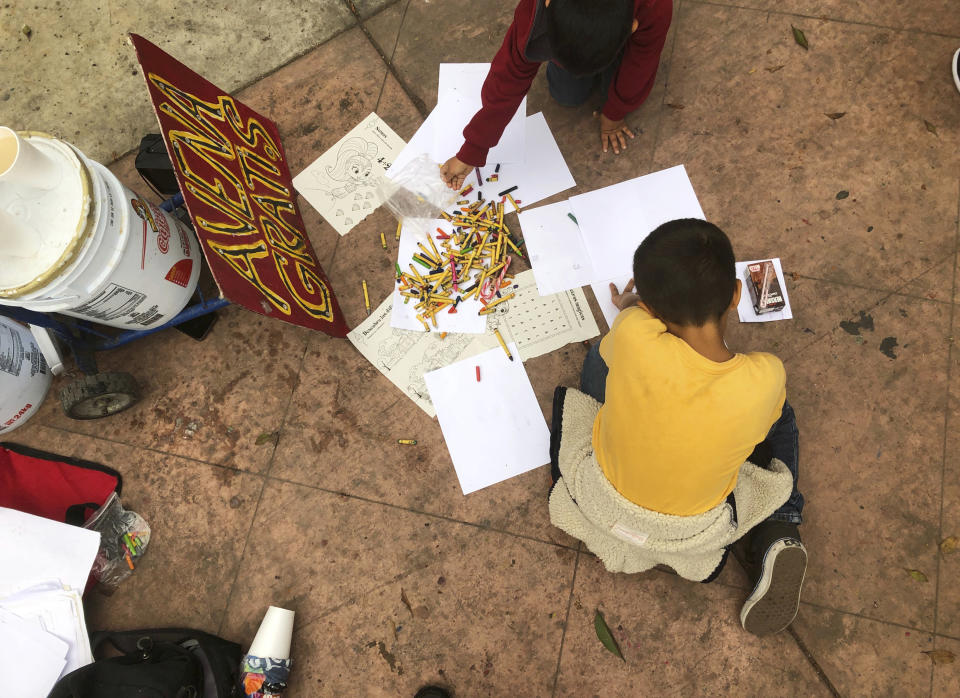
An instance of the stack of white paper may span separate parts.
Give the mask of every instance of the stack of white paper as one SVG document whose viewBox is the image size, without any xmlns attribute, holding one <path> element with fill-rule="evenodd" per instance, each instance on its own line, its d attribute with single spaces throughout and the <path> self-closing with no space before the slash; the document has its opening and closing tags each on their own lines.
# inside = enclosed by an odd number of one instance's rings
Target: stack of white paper
<svg viewBox="0 0 960 698">
<path fill-rule="evenodd" d="M 8 666 L 17 668 L 17 691 L 22 695 L 45 696 L 59 677 L 93 661 L 84 616 L 81 595 L 99 548 L 100 533 L 5 508 L 0 508 L 0 559 L 5 561 L 3 574 L 0 578 L 0 657 L 6 658 Z"/>
<path fill-rule="evenodd" d="M 66 666 L 66 658 L 69 646 L 66 642 L 34 623 L 28 621 L 0 607 L 0 654 L 8 670 L 16 670 L 16 695 L 44 697 L 50 692 Z"/>
</svg>

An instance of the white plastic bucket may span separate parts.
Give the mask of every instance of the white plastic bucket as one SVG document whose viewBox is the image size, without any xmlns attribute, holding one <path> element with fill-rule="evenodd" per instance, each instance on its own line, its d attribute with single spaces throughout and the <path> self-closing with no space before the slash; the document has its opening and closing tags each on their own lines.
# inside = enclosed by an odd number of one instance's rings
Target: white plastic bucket
<svg viewBox="0 0 960 698">
<path fill-rule="evenodd" d="M 51 385 L 51 375 L 40 349 L 28 329 L 8 319 L 0 317 L 0 434 L 5 434 L 22 425 L 35 413 L 43 401 Z"/>
<path fill-rule="evenodd" d="M 0 304 L 15 305 L 39 312 L 58 312 L 110 326 L 127 329 L 149 329 L 166 323 L 184 308 L 195 290 L 201 267 L 199 245 L 193 233 L 170 215 L 142 199 L 121 184 L 111 172 L 74 149 L 89 178 L 92 203 L 88 225 L 78 241 L 80 249 L 50 278 L 27 286 L 13 297 L 0 297 Z"/>
</svg>

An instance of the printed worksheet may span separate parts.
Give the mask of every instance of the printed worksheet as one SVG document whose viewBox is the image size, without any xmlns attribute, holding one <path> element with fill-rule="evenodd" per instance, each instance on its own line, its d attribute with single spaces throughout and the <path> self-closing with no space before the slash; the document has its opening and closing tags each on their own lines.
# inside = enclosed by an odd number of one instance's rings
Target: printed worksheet
<svg viewBox="0 0 960 698">
<path fill-rule="evenodd" d="M 292 180 L 297 190 L 341 235 L 345 234 L 382 204 L 376 185 L 406 144 L 376 113 L 371 114 Z"/>
<path fill-rule="evenodd" d="M 578 288 L 544 297 L 538 294 L 532 270 L 517 274 L 514 283 L 515 297 L 497 306 L 497 311 L 489 316 L 487 333 L 482 335 L 449 334 L 443 339 L 439 334 L 397 329 L 390 325 L 394 299 L 392 294 L 360 325 L 348 334 L 348 338 L 363 356 L 431 417 L 437 415 L 423 379 L 425 373 L 499 346 L 493 330 L 498 328 L 505 341 L 516 343 L 522 361 L 554 351 L 570 343 L 589 339 L 598 335 L 599 331 L 582 290 Z"/>
</svg>

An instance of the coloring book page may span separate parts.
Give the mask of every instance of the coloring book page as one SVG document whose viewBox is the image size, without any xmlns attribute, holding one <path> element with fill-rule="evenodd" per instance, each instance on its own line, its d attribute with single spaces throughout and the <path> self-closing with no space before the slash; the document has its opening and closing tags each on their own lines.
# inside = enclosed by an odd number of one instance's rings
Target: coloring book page
<svg viewBox="0 0 960 698">
<path fill-rule="evenodd" d="M 292 180 L 297 190 L 334 228 L 341 236 L 345 234 L 382 204 L 377 189 L 377 184 L 406 144 L 375 113 L 371 114 Z"/>
<path fill-rule="evenodd" d="M 438 333 L 402 330 L 390 326 L 395 296 L 391 293 L 348 337 L 361 354 L 431 417 L 437 416 L 427 390 L 424 375 L 428 372 L 499 346 L 493 331 L 498 328 L 506 342 L 516 342 L 521 362 L 542 355 L 571 343 L 597 337 L 599 331 L 582 289 L 578 288 L 547 296 L 539 296 L 533 272 L 528 270 L 517 275 L 514 281 L 515 297 L 497 306 L 497 311 L 488 316 L 487 334 L 479 335 L 450 333 L 443 339 Z"/>
</svg>

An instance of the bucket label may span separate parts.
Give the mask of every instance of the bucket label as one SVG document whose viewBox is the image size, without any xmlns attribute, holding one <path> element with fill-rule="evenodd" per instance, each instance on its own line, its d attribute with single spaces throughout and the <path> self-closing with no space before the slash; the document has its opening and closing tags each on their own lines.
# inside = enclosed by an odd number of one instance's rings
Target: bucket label
<svg viewBox="0 0 960 698">
<path fill-rule="evenodd" d="M 0 427 L 0 431 L 2 431 L 9 427 L 13 426 L 16 422 L 22 418 L 33 408 L 33 404 L 28 402 L 14 414 L 12 418 L 6 420 Z"/>
<path fill-rule="evenodd" d="M 26 354 L 25 348 L 19 334 L 14 328 L 3 325 L 0 328 L 0 371 L 7 373 L 16 377 L 20 375 Z"/>
<path fill-rule="evenodd" d="M 188 284 L 191 276 L 193 265 L 193 260 L 188 258 L 176 262 L 170 269 L 164 278 L 168 281 L 185 288 Z"/>
<path fill-rule="evenodd" d="M 114 283 L 109 283 L 101 292 L 79 307 L 71 309 L 71 312 L 79 314 L 98 320 L 111 321 L 119 319 L 132 314 L 146 297 L 143 293 L 126 288 Z"/>
</svg>

